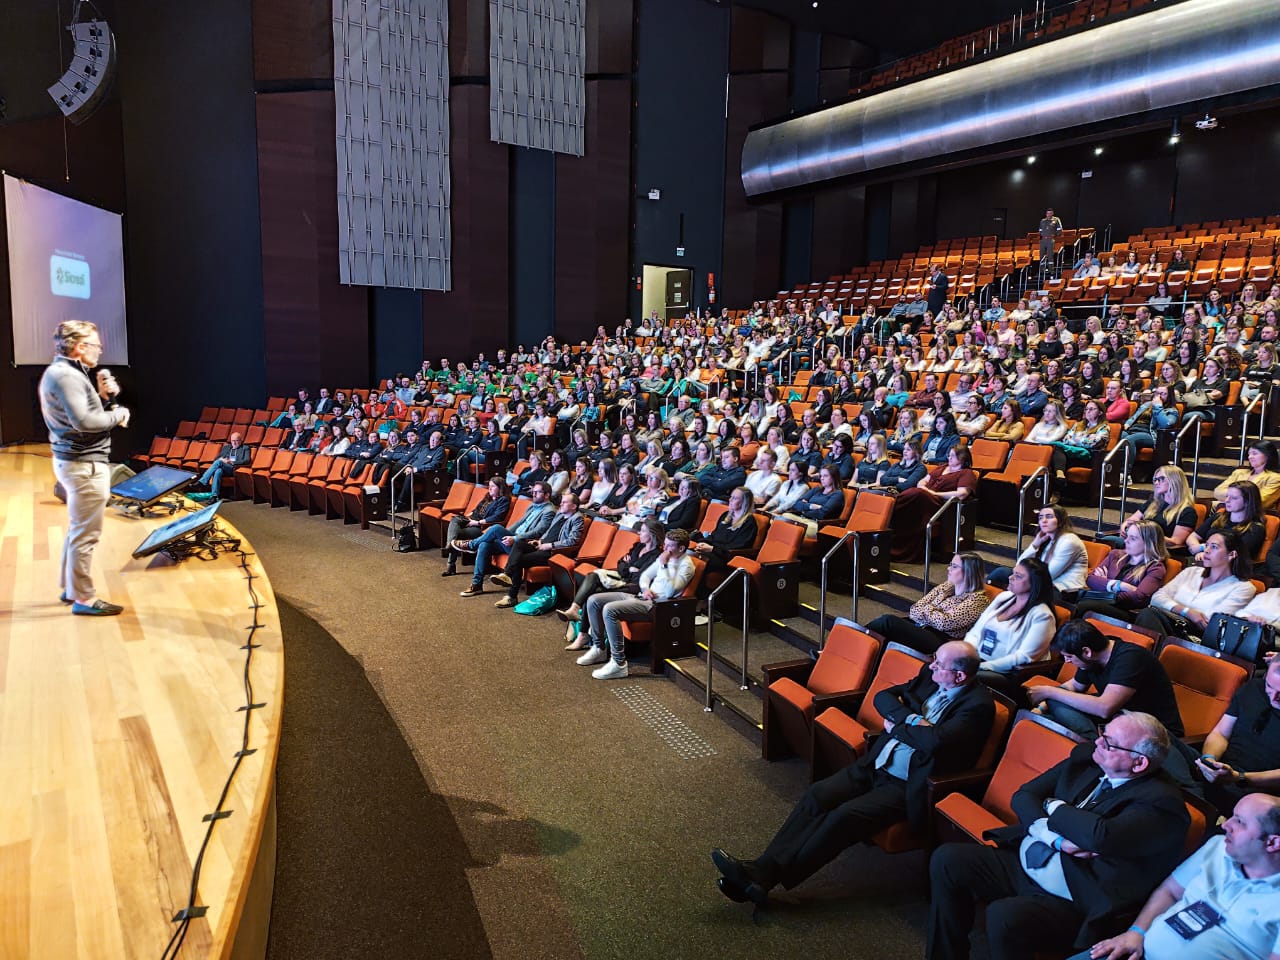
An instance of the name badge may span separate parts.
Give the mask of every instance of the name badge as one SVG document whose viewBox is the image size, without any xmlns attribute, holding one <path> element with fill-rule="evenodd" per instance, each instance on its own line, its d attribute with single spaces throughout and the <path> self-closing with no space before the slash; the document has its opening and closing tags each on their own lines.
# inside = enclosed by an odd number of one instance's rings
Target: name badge
<svg viewBox="0 0 1280 960">
<path fill-rule="evenodd" d="M 1204 901 L 1197 901 L 1175 914 L 1167 918 L 1165 922 L 1169 925 L 1185 940 L 1192 940 L 1222 922 L 1222 915 Z"/>
<path fill-rule="evenodd" d="M 981 656 L 985 658 L 989 658 L 996 648 L 998 640 L 996 632 L 993 628 L 988 627 L 983 629 L 979 650 Z"/>
</svg>

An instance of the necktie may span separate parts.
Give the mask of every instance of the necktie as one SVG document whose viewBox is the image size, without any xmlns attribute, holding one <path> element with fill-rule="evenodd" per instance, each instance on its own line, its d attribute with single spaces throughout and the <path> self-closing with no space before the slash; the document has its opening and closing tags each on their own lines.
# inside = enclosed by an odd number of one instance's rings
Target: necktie
<svg viewBox="0 0 1280 960">
<path fill-rule="evenodd" d="M 1108 778 L 1103 777 L 1091 792 L 1078 805 L 1081 809 L 1090 810 L 1097 806 L 1109 793 L 1113 788 L 1111 782 Z"/>
</svg>

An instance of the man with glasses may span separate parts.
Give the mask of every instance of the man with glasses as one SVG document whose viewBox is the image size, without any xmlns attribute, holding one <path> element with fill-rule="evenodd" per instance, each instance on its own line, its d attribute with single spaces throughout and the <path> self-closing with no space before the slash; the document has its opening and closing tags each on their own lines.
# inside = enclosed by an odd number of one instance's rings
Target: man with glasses
<svg viewBox="0 0 1280 960">
<path fill-rule="evenodd" d="M 1170 748 L 1170 735 L 1154 716 L 1126 711 L 1110 720 L 1092 743 L 1080 743 L 1066 759 L 1018 789 L 1011 802 L 1018 822 L 986 833 L 998 846 L 969 843 L 944 844 L 935 851 L 930 864 L 932 890 L 928 954 L 932 960 L 969 957 L 969 937 L 978 903 L 986 903 L 987 934 L 992 960 L 1012 960 L 1036 954 L 1083 948 L 1118 930 L 1117 917 L 1130 916 L 1182 857 L 1189 817 L 1180 790 L 1160 772 Z"/>
<path fill-rule="evenodd" d="M 101 534 L 110 488 L 110 431 L 117 426 L 127 426 L 130 414 L 125 407 L 105 408 L 120 391 L 109 374 L 94 378 L 90 372 L 98 364 L 103 347 L 95 324 L 73 320 L 60 323 L 54 335 L 57 355 L 43 373 L 38 390 L 42 413 L 49 432 L 55 476 L 65 490 L 68 509 L 68 524 L 60 568 L 61 601 L 72 606 L 73 615 L 108 616 L 121 614 L 123 607 L 98 598 L 91 576 L 92 554 Z"/>
<path fill-rule="evenodd" d="M 991 692 L 976 680 L 979 657 L 976 649 L 961 640 L 939 646 L 935 658 L 908 682 L 887 688 L 876 695 L 873 705 L 884 719 L 884 728 L 858 760 L 835 774 L 810 786 L 764 852 L 755 860 L 741 861 L 719 848 L 712 851 L 712 861 L 720 872 L 719 890 L 734 901 L 763 904 L 776 883 L 793 889 L 851 845 L 868 840 L 880 830 L 906 819 L 917 832 L 925 828 L 931 814 L 927 784 L 932 775 L 972 769 L 987 739 L 995 716 Z"/>
</svg>

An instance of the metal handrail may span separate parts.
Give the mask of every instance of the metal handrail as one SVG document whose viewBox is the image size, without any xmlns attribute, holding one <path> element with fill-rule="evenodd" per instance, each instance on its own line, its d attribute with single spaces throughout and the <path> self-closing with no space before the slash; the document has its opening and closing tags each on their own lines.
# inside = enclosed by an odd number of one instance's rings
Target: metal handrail
<svg viewBox="0 0 1280 960">
<path fill-rule="evenodd" d="M 826 634 L 826 604 L 828 589 L 828 564 L 831 558 L 852 538 L 857 537 L 857 531 L 847 531 L 823 557 L 820 566 L 819 628 L 819 650 L 824 645 Z M 856 616 L 858 568 L 858 553 L 855 549 L 853 553 L 853 614 L 851 618 L 856 622 Z"/>
<path fill-rule="evenodd" d="M 1250 415 L 1256 407 L 1260 405 L 1264 399 L 1264 394 L 1260 392 L 1244 409 L 1242 416 L 1240 446 L 1240 453 L 1238 465 L 1243 466 L 1249 441 L 1248 430 L 1248 423 Z M 1265 406 L 1259 413 L 1259 427 L 1258 440 L 1263 439 L 1264 420 Z"/>
<path fill-rule="evenodd" d="M 410 499 L 409 514 L 406 523 L 412 524 L 416 504 L 413 471 L 411 465 L 406 465 L 392 475 L 389 481 L 390 509 L 392 540 L 392 550 L 396 547 L 398 531 L 403 528 L 398 526 L 398 512 L 395 505 L 399 502 L 397 494 L 397 480 L 408 472 L 410 476 L 406 479 L 409 484 Z"/>
<path fill-rule="evenodd" d="M 1126 442 L 1119 444 L 1106 454 L 1100 466 L 1101 477 L 1097 519 L 1095 526 L 1095 537 L 1100 536 L 1104 513 L 1104 504 L 1107 488 L 1107 474 L 1112 469 L 1111 462 L 1115 455 L 1123 450 L 1124 454 L 1121 481 L 1120 515 L 1122 524 L 1125 514 L 1125 508 L 1127 504 L 1127 492 L 1132 450 L 1130 443 Z"/>
<path fill-rule="evenodd" d="M 481 448 L 478 444 L 474 444 L 465 450 L 460 450 L 455 459 L 455 479 L 461 481 L 461 470 L 465 459 L 464 454 L 469 454 L 473 452 L 480 452 Z"/>
<path fill-rule="evenodd" d="M 943 504 L 927 522 L 925 528 L 925 551 L 923 573 L 925 593 L 930 589 L 930 570 L 933 536 L 932 532 L 935 524 L 948 510 L 958 506 L 962 501 L 959 497 L 945 499 Z M 959 536 L 960 514 L 957 508 L 956 519 L 956 542 L 958 547 Z"/>
<path fill-rule="evenodd" d="M 1200 462 L 1200 448 L 1203 434 L 1199 426 L 1205 422 L 1203 417 L 1192 415 L 1174 437 L 1174 462 L 1180 466 L 1181 458 L 1181 445 L 1183 437 L 1189 428 L 1195 427 L 1195 444 L 1193 466 L 1193 474 L 1190 489 L 1193 499 L 1198 491 L 1198 477 Z"/>
<path fill-rule="evenodd" d="M 747 571 L 740 567 L 734 567 L 725 579 L 708 595 L 707 614 L 708 618 L 706 648 L 707 646 L 707 672 L 704 707 L 705 712 L 711 712 L 713 707 L 713 686 L 714 660 L 713 645 L 715 622 L 715 599 L 717 595 L 740 576 L 744 577 L 742 607 L 742 651 L 741 684 L 740 689 L 745 690 L 749 688 L 747 672 L 747 662 L 749 635 L 749 595 L 751 579 Z"/>
<path fill-rule="evenodd" d="M 1050 497 L 1050 473 L 1046 466 L 1041 465 L 1037 467 L 1022 484 L 1019 491 L 1019 502 L 1017 535 L 1015 556 L 1021 556 L 1023 539 L 1025 534 L 1025 511 L 1026 499 L 1025 494 L 1039 477 L 1043 476 L 1044 493 L 1043 502 L 1048 505 Z"/>
</svg>

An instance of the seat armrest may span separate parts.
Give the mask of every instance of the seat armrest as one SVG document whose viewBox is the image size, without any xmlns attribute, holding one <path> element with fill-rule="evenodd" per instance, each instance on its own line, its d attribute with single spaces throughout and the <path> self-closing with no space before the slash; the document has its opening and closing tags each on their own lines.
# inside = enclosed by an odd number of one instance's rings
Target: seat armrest
<svg viewBox="0 0 1280 960">
<path fill-rule="evenodd" d="M 928 780 L 929 802 L 933 804 L 952 793 L 961 793 L 976 803 L 988 786 L 994 774 L 992 769 L 931 777 Z"/>
<path fill-rule="evenodd" d="M 762 665 L 761 670 L 765 687 L 770 686 L 774 681 L 784 677 L 788 678 L 802 685 L 806 683 L 812 671 L 815 661 L 811 658 L 797 658 L 792 660 L 782 661 Z"/>
<path fill-rule="evenodd" d="M 865 697 L 867 690 L 858 690 L 844 691 L 828 694 L 816 694 L 813 699 L 815 714 L 820 711 L 829 707 L 835 707 L 847 713 L 855 713 Z"/>
</svg>

